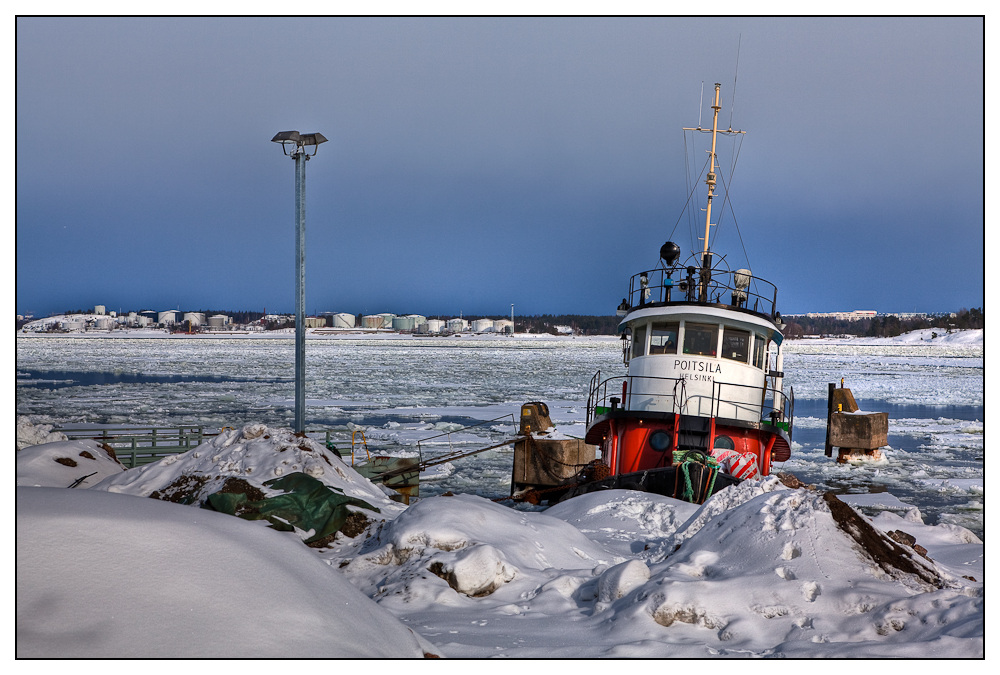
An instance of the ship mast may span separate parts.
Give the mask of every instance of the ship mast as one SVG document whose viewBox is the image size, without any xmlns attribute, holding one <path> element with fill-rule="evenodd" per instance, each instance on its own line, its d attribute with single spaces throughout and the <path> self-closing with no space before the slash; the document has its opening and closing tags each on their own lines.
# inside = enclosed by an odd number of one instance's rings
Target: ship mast
<svg viewBox="0 0 1000 675">
<path fill-rule="evenodd" d="M 718 131 L 718 114 L 721 108 L 720 103 L 720 83 L 715 83 L 715 94 L 713 108 L 713 120 L 709 170 L 705 181 L 708 187 L 703 249 L 702 254 L 702 264 L 699 276 L 699 302 L 706 302 L 708 285 L 711 280 L 712 256 L 710 249 L 710 232 L 713 200 L 715 188 L 717 183 L 716 168 L 717 157 L 716 146 L 718 133 L 744 133 L 740 131 L 735 131 L 731 128 L 722 132 Z M 704 131 L 700 126 L 695 129 L 685 128 L 684 131 Z"/>
<path fill-rule="evenodd" d="M 715 97 L 713 107 L 713 121 L 709 171 L 707 172 L 706 181 L 708 188 L 703 255 L 703 264 L 710 254 L 709 237 L 711 222 L 712 205 L 716 183 L 716 176 L 715 169 L 717 156 L 716 153 L 716 144 L 718 129 L 718 115 L 720 108 L 719 101 L 721 84 L 715 83 Z"/>
</svg>

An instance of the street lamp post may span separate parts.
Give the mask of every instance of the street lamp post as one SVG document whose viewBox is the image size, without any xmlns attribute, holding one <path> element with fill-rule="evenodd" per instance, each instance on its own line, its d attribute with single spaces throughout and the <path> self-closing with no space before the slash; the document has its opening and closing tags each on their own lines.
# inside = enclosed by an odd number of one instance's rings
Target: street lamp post
<svg viewBox="0 0 1000 675">
<path fill-rule="evenodd" d="M 305 162 L 315 155 L 319 144 L 328 140 L 319 133 L 301 134 L 297 131 L 285 131 L 277 134 L 272 138 L 272 142 L 280 143 L 286 156 L 292 157 L 295 162 L 295 211 L 296 233 L 296 309 L 295 332 L 295 412 L 294 429 L 296 433 L 304 433 L 305 429 Z M 312 148 L 311 154 L 306 150 Z"/>
</svg>

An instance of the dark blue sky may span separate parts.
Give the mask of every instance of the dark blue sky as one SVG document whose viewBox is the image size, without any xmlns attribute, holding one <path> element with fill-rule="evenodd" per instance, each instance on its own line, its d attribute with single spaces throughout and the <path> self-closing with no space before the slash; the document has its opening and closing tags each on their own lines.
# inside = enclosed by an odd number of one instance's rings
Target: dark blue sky
<svg viewBox="0 0 1000 675">
<path fill-rule="evenodd" d="M 727 209 L 713 247 L 739 268 L 746 265 L 779 287 L 778 308 L 784 313 L 873 309 L 884 312 L 954 310 L 984 303 L 984 31 L 980 18 L 526 19 L 21 18 L 17 20 L 16 310 L 38 316 L 101 303 L 112 309 L 261 309 L 294 312 L 293 164 L 270 139 L 279 130 L 319 131 L 329 139 L 307 169 L 307 311 L 383 312 L 458 315 L 567 313 L 612 314 L 633 273 L 655 266 L 659 248 L 675 229 L 686 198 L 685 140 L 680 128 L 709 123 L 712 83 L 723 83 L 722 125 L 745 130 Z M 698 247 L 685 216 L 673 237 L 687 252 Z M 692 164 L 706 155 L 686 147 Z"/>
</svg>

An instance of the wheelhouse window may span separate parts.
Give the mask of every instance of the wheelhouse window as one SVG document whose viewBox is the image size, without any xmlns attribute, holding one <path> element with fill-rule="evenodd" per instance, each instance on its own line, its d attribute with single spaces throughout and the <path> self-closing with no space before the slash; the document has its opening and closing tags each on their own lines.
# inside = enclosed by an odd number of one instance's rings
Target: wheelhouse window
<svg viewBox="0 0 1000 675">
<path fill-rule="evenodd" d="M 668 323 L 655 323 L 651 324 L 649 354 L 677 354 L 677 342 L 679 326 L 679 322 L 670 322 Z"/>
<path fill-rule="evenodd" d="M 754 336 L 753 359 L 753 365 L 758 368 L 763 369 L 764 367 L 764 357 L 767 344 L 767 340 L 764 336 L 755 333 Z"/>
<path fill-rule="evenodd" d="M 632 349 L 631 356 L 633 358 L 645 355 L 645 347 L 647 326 L 645 325 L 637 326 L 633 329 L 632 344 Z"/>
<path fill-rule="evenodd" d="M 722 357 L 731 360 L 747 363 L 749 359 L 750 343 L 750 333 L 749 331 L 726 327 L 723 329 L 722 352 Z"/>
<path fill-rule="evenodd" d="M 718 325 L 685 323 L 685 333 L 683 349 L 684 354 L 716 357 L 717 353 L 718 335 Z"/>
</svg>

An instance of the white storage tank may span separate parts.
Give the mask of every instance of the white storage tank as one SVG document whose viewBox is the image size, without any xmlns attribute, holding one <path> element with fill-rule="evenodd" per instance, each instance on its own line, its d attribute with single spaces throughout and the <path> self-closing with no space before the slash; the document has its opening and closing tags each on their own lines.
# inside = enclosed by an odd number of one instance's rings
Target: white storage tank
<svg viewBox="0 0 1000 675">
<path fill-rule="evenodd" d="M 105 316 L 103 315 L 96 318 L 94 324 L 94 328 L 97 330 L 110 330 L 112 327 L 112 321 L 111 317 Z"/>
<path fill-rule="evenodd" d="M 208 318 L 208 323 L 209 327 L 216 328 L 222 328 L 226 326 L 229 322 L 229 317 L 225 315 L 214 315 Z"/>
<path fill-rule="evenodd" d="M 406 316 L 398 316 L 393 318 L 391 324 L 392 329 L 398 331 L 411 331 L 417 328 L 416 318 L 413 314 Z"/>
<path fill-rule="evenodd" d="M 191 327 L 197 326 L 201 326 L 206 323 L 205 314 L 197 312 L 188 312 L 183 315 L 183 322 L 190 322 Z"/>
<path fill-rule="evenodd" d="M 498 333 L 511 334 L 513 333 L 513 324 L 510 320 L 506 319 L 501 319 L 493 322 L 493 330 Z"/>
<path fill-rule="evenodd" d="M 78 319 L 68 319 L 60 322 L 60 326 L 63 330 L 70 331 L 74 331 L 83 330 L 85 327 L 85 321 Z"/>
<path fill-rule="evenodd" d="M 494 321 L 490 319 L 479 319 L 472 322 L 472 330 L 477 333 L 488 332 L 492 332 Z"/>
<path fill-rule="evenodd" d="M 165 325 L 171 325 L 176 323 L 176 318 L 177 312 L 172 310 L 162 311 L 157 314 L 157 323 Z"/>
<path fill-rule="evenodd" d="M 461 318 L 455 318 L 447 321 L 447 331 L 455 333 L 462 332 L 468 329 L 468 322 Z"/>
<path fill-rule="evenodd" d="M 356 318 L 354 314 L 346 313 L 337 313 L 332 316 L 332 328 L 354 328 L 356 324 Z"/>
<path fill-rule="evenodd" d="M 326 327 L 326 319 L 323 317 L 304 317 L 304 326 L 307 328 L 321 328 Z"/>
<path fill-rule="evenodd" d="M 392 320 L 396 316 L 393 314 L 381 313 L 374 315 L 367 315 L 362 317 L 362 327 L 366 329 L 375 329 L 392 328 Z"/>
<path fill-rule="evenodd" d="M 424 332 L 431 333 L 439 333 L 443 331 L 445 327 L 445 322 L 441 320 L 437 319 L 428 319 L 424 325 Z"/>
<path fill-rule="evenodd" d="M 94 314 L 97 315 L 105 315 L 106 313 L 106 307 L 103 305 L 96 305 L 94 309 Z"/>
</svg>

